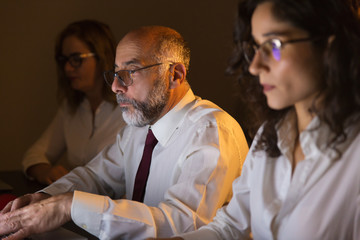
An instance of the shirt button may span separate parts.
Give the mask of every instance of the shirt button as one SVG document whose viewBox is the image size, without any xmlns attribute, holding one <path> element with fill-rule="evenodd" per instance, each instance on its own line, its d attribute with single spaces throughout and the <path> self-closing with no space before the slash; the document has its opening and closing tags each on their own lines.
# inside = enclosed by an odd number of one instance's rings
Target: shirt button
<svg viewBox="0 0 360 240">
<path fill-rule="evenodd" d="M 87 225 L 86 224 L 82 224 L 81 226 L 83 229 L 87 229 Z"/>
</svg>

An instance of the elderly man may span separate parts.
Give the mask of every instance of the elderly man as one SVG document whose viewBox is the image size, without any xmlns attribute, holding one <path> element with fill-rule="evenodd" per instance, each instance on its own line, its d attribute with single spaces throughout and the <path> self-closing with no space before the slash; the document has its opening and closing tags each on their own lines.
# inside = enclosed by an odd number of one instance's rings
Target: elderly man
<svg viewBox="0 0 360 240">
<path fill-rule="evenodd" d="M 125 120 L 128 124 L 118 135 L 116 143 L 105 149 L 86 166 L 77 168 L 39 193 L 23 196 L 8 205 L 0 216 L 0 235 L 12 232 L 15 239 L 55 228 L 72 219 L 79 226 L 101 239 L 142 239 L 148 237 L 166 237 L 196 229 L 210 221 L 218 208 L 228 202 L 231 197 L 231 185 L 233 180 L 239 176 L 248 148 L 243 132 L 237 122 L 219 107 L 194 95 L 186 79 L 186 75 L 189 64 L 190 53 L 181 35 L 173 29 L 159 26 L 151 26 L 137 29 L 127 34 L 119 43 L 116 50 L 115 69 L 104 74 L 107 81 L 115 92 Z"/>
</svg>

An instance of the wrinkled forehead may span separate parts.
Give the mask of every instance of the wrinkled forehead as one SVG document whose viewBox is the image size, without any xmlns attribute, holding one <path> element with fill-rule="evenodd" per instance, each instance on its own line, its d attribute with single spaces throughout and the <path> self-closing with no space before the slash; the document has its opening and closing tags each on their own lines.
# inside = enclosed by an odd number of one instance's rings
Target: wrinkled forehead
<svg viewBox="0 0 360 240">
<path fill-rule="evenodd" d="M 116 52 L 115 65 L 120 68 L 123 68 L 131 64 L 135 64 L 144 65 L 149 62 L 152 57 L 153 57 L 153 53 L 150 41 L 143 37 L 140 37 L 134 34 L 128 34 L 120 41 L 117 47 Z"/>
</svg>

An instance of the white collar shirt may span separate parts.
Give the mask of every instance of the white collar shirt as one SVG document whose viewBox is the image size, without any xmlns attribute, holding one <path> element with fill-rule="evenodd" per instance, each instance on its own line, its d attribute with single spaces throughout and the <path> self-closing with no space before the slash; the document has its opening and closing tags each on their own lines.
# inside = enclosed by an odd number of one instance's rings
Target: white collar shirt
<svg viewBox="0 0 360 240">
<path fill-rule="evenodd" d="M 26 152 L 22 161 L 24 172 L 31 166 L 41 163 L 55 164 L 59 164 L 62 154 L 66 152 L 66 158 L 61 162 L 66 168 L 70 169 L 84 165 L 93 158 L 106 146 L 115 142 L 117 133 L 126 125 L 122 117 L 122 112 L 120 108 L 112 103 L 103 100 L 93 115 L 89 101 L 85 98 L 72 115 L 68 105 L 65 100 L 59 108 L 56 115 L 50 125 L 42 135 Z"/>
<path fill-rule="evenodd" d="M 212 103 L 194 96 L 190 89 L 180 102 L 172 109 L 154 124 L 150 127 L 158 141 L 152 153 L 152 160 L 143 203 L 131 201 L 136 173 L 142 156 L 145 140 L 149 126 L 142 127 L 126 126 L 119 135 L 116 143 L 103 151 L 85 167 L 76 168 L 69 174 L 43 190 L 51 195 L 75 190 L 71 213 L 73 221 L 78 225 L 101 239 L 144 239 L 148 237 L 167 237 L 184 232 L 194 230 L 208 223 L 215 214 L 217 209 L 228 202 L 232 196 L 231 185 L 233 180 L 240 175 L 242 165 L 248 150 L 247 144 L 243 133 L 238 123 L 229 115 Z"/>
<path fill-rule="evenodd" d="M 314 118 L 306 130 L 300 134 L 300 143 L 305 156 L 304 160 L 298 163 L 292 176 L 292 155 L 295 138 L 295 117 L 292 111 L 278 130 L 278 146 L 281 152 L 281 157 L 271 158 L 263 151 L 254 151 L 254 145 L 251 147 L 243 168 L 242 175 L 233 184 L 234 195 L 229 204 L 218 212 L 213 222 L 198 231 L 183 235 L 183 239 L 250 239 L 252 234 L 253 239 L 277 239 L 281 240 L 326 239 L 330 240 L 347 239 L 360 239 L 360 145 L 359 123 L 347 131 L 348 139 L 336 147 L 342 153 L 341 157 L 331 148 L 324 143 L 333 136 L 326 125 L 322 124 L 317 130 L 311 131 L 320 124 L 318 118 Z"/>
</svg>

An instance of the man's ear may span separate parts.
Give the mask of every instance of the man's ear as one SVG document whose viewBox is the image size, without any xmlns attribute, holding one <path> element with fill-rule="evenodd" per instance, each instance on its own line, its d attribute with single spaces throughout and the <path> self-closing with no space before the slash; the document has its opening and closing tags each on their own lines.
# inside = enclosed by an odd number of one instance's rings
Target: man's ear
<svg viewBox="0 0 360 240">
<path fill-rule="evenodd" d="M 184 64 L 182 63 L 173 63 L 170 68 L 169 80 L 170 84 L 170 89 L 174 89 L 183 83 L 186 79 L 186 68 Z"/>
</svg>

